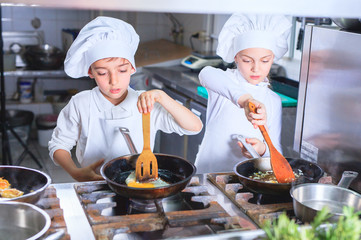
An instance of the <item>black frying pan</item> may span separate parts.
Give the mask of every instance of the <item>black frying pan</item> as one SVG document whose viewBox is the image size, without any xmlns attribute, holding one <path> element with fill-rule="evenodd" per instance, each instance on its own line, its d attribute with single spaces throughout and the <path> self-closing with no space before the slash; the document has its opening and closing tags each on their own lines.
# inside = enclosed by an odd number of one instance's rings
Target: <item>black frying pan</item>
<svg viewBox="0 0 361 240">
<path fill-rule="evenodd" d="M 269 183 L 259 180 L 254 180 L 248 177 L 254 173 L 260 171 L 257 167 L 260 161 L 270 161 L 270 158 L 254 158 L 239 163 L 235 165 L 234 170 L 239 179 L 244 186 L 251 191 L 256 193 L 276 195 L 288 195 L 293 183 Z M 298 172 L 299 168 L 303 173 L 305 175 L 298 180 L 296 180 L 296 184 L 303 183 L 308 183 L 317 182 L 323 176 L 324 172 L 321 167 L 314 163 L 302 159 L 292 158 L 286 158 L 292 168 L 294 172 Z"/>
<path fill-rule="evenodd" d="M 24 192 L 24 195 L 19 197 L 13 198 L 0 198 L 0 202 L 5 201 L 12 201 L 32 203 L 36 203 L 44 193 L 45 189 L 49 186 L 51 182 L 51 178 L 46 174 L 38 170 L 19 166 L 0 165 L 0 176 L 7 180 L 11 184 L 11 188 L 15 188 L 19 190 Z"/>
<path fill-rule="evenodd" d="M 119 157 L 108 162 L 103 165 L 100 171 L 110 188 L 116 193 L 127 198 L 144 199 L 155 199 L 164 198 L 176 194 L 185 188 L 196 171 L 196 167 L 190 162 L 178 156 L 163 154 L 153 154 L 156 156 L 158 163 L 158 173 L 159 177 L 170 184 L 170 185 L 164 187 L 150 188 L 140 188 L 128 187 L 125 182 L 126 179 L 132 171 L 135 171 L 136 162 L 140 154 L 137 154 L 135 147 L 130 137 L 128 128 L 119 128 L 124 137 L 132 154 Z"/>
</svg>

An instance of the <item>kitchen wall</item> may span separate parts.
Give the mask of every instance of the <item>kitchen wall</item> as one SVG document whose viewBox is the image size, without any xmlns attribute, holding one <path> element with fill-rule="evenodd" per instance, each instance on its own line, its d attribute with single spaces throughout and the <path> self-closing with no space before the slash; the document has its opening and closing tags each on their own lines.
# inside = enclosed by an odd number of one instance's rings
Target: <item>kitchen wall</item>
<svg viewBox="0 0 361 240">
<path fill-rule="evenodd" d="M 210 38 L 206 40 L 192 39 L 193 46 L 195 51 L 216 50 L 217 44 L 217 37 L 227 19 L 229 18 L 230 14 L 218 14 L 214 15 L 200 14 L 192 14 L 174 13 L 173 15 L 182 26 L 183 32 L 176 32 L 181 29 L 166 13 L 144 12 L 99 11 L 87 10 L 53 9 L 51 8 L 8 6 L 2 6 L 2 23 L 3 31 L 42 31 L 44 34 L 44 42 L 58 47 L 63 48 L 61 35 L 62 29 L 71 28 L 81 28 L 92 19 L 100 15 L 115 17 L 126 21 L 133 25 L 135 29 L 140 36 L 141 43 L 157 39 L 167 39 L 171 41 L 175 40 L 179 43 L 191 47 L 190 36 L 199 31 L 206 31 Z M 42 79 L 42 88 L 49 90 L 57 90 L 60 84 L 64 88 L 74 88 L 74 85 L 80 91 L 94 87 L 94 82 L 82 80 L 63 81 L 66 79 L 53 79 L 49 81 L 46 79 Z M 286 68 L 288 77 L 297 81 L 299 76 L 299 67 L 301 56 L 301 51 L 295 50 L 291 60 L 286 53 L 286 57 L 278 62 Z M 16 77 L 6 77 L 6 98 L 11 100 L 18 89 Z M 296 33 L 298 33 L 299 23 L 296 24 Z M 35 25 L 40 22 L 40 26 Z M 291 47 L 295 47 L 290 43 Z"/>
</svg>

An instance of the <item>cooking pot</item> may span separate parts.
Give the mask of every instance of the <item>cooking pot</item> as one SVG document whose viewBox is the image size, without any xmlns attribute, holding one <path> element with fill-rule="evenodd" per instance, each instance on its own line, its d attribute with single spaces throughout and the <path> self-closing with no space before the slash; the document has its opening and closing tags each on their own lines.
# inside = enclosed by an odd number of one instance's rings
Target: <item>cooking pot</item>
<svg viewBox="0 0 361 240">
<path fill-rule="evenodd" d="M 51 178 L 46 174 L 38 170 L 33 169 L 24 167 L 16 166 L 0 165 L 0 176 L 7 180 L 11 184 L 11 188 L 15 188 L 25 193 L 22 196 L 14 198 L 0 198 L 0 202 L 6 202 L 13 201 L 20 202 L 35 203 L 43 196 L 45 189 L 49 186 L 51 182 Z"/>
<path fill-rule="evenodd" d="M 295 214 L 302 222 L 311 222 L 317 214 L 324 207 L 328 207 L 330 212 L 333 216 L 327 221 L 336 222 L 343 213 L 343 206 L 352 206 L 356 212 L 361 210 L 361 195 L 349 189 L 347 189 L 353 180 L 357 177 L 358 173 L 351 171 L 345 171 L 343 174 L 341 179 L 337 186 L 329 184 L 311 183 L 297 185 L 292 187 L 290 191 L 290 194 L 293 199 L 293 206 Z"/>
<path fill-rule="evenodd" d="M 135 147 L 132 141 L 127 128 L 119 128 L 124 137 L 132 154 L 120 157 L 112 160 L 106 163 L 102 166 L 100 171 L 110 188 L 116 193 L 125 197 L 137 199 L 158 199 L 167 197 L 176 194 L 185 188 L 196 171 L 196 167 L 190 162 L 178 156 L 165 154 L 155 153 L 158 163 L 158 173 L 160 178 L 171 184 L 166 186 L 153 188 L 140 188 L 128 187 L 125 182 L 126 179 L 132 171 L 135 171 L 136 162 L 140 154 L 137 154 Z"/>
<path fill-rule="evenodd" d="M 0 239 L 22 239 L 33 240 L 38 239 L 46 233 L 49 228 L 51 224 L 51 220 L 49 215 L 43 210 L 31 204 L 26 203 L 14 202 L 0 202 Z"/>
<path fill-rule="evenodd" d="M 347 18 L 333 18 L 332 21 L 338 26 L 343 29 L 348 30 L 352 30 L 361 31 L 361 19 Z"/>
<path fill-rule="evenodd" d="M 26 63 L 28 68 L 36 70 L 55 70 L 60 68 L 63 64 L 65 57 L 64 52 L 60 49 L 54 46 L 47 44 L 37 45 L 21 46 L 22 50 L 21 51 L 21 55 Z"/>
<path fill-rule="evenodd" d="M 299 178 L 299 179 L 292 183 L 269 183 L 264 181 L 251 179 L 249 176 L 261 170 L 261 171 L 270 170 L 270 157 L 255 157 L 257 155 L 259 156 L 256 151 L 252 151 L 253 147 L 249 144 L 246 143 L 244 137 L 239 134 L 237 137 L 247 149 L 254 158 L 244 161 L 237 163 L 234 167 L 234 171 L 237 176 L 244 187 L 255 193 L 274 195 L 288 195 L 289 197 L 289 192 L 293 184 L 305 183 L 312 182 L 317 182 L 323 176 L 324 172 L 321 167 L 316 164 L 306 160 L 295 158 L 286 158 L 295 173 L 299 170 L 303 171 L 303 176 Z"/>
</svg>

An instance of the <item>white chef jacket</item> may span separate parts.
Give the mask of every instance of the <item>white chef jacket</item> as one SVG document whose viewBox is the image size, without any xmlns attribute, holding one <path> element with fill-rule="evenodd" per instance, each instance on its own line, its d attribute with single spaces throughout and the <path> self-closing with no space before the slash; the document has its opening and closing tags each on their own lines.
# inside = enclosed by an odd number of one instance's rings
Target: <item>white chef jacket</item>
<svg viewBox="0 0 361 240">
<path fill-rule="evenodd" d="M 135 91 L 129 87 L 127 97 L 120 104 L 115 106 L 103 96 L 98 87 L 96 87 L 91 90 L 81 92 L 72 97 L 69 102 L 59 114 L 56 127 L 53 132 L 51 141 L 49 143 L 49 155 L 54 162 L 53 156 L 55 151 L 62 148 L 71 154 L 71 150 L 76 144 L 76 156 L 78 161 L 83 168 L 103 158 L 107 161 L 121 156 L 131 154 L 124 138 L 119 130 L 119 127 L 125 127 L 129 129 L 131 138 L 138 152 L 142 151 L 143 145 L 142 114 L 138 112 L 137 104 L 138 96 L 144 91 Z M 161 130 L 167 133 L 175 132 L 181 135 L 185 134 L 192 135 L 199 133 L 186 130 L 180 127 L 173 118 L 159 103 L 155 103 L 154 107 L 151 113 L 151 134 L 151 147 L 153 150 L 156 131 Z"/>
<path fill-rule="evenodd" d="M 267 113 L 267 120 L 268 132 L 274 146 L 282 153 L 280 141 L 282 118 L 282 105 L 281 98 L 268 87 L 268 80 L 257 85 L 253 85 L 247 82 L 242 76 L 237 69 L 228 69 L 225 71 L 211 67 L 204 67 L 199 75 L 200 82 L 208 91 L 207 117 L 204 137 L 197 155 L 195 164 L 197 168 L 197 173 L 222 172 L 226 172 L 233 171 L 233 167 L 239 162 L 247 159 L 241 152 L 234 135 L 239 133 L 247 138 L 257 138 L 263 141 L 263 137 L 259 129 L 254 129 L 253 125 L 248 121 L 245 115 L 244 109 L 239 107 L 237 101 L 243 94 L 250 93 L 252 97 L 265 105 Z M 264 156 L 269 156 L 269 151 L 268 149 Z"/>
</svg>

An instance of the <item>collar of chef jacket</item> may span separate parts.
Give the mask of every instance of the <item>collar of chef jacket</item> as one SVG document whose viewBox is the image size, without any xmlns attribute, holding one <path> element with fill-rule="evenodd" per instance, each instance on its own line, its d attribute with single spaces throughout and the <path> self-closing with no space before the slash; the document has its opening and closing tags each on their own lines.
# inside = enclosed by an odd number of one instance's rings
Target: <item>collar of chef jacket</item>
<svg viewBox="0 0 361 240">
<path fill-rule="evenodd" d="M 237 79 L 239 79 L 239 81 L 243 84 L 249 85 L 257 87 L 257 86 L 260 87 L 268 87 L 270 85 L 269 81 L 267 77 L 261 82 L 256 85 L 250 84 L 241 74 L 238 70 L 239 69 L 235 69 Z"/>
<path fill-rule="evenodd" d="M 109 119 L 115 119 L 124 118 L 132 116 L 133 111 L 136 106 L 138 95 L 134 90 L 129 87 L 128 88 L 128 93 L 126 97 L 120 104 L 116 105 L 116 106 L 104 97 L 99 88 L 100 87 L 96 87 L 94 90 L 95 94 L 94 95 L 94 99 L 99 112 L 103 112 L 104 110 L 106 113 L 106 118 Z"/>
</svg>

